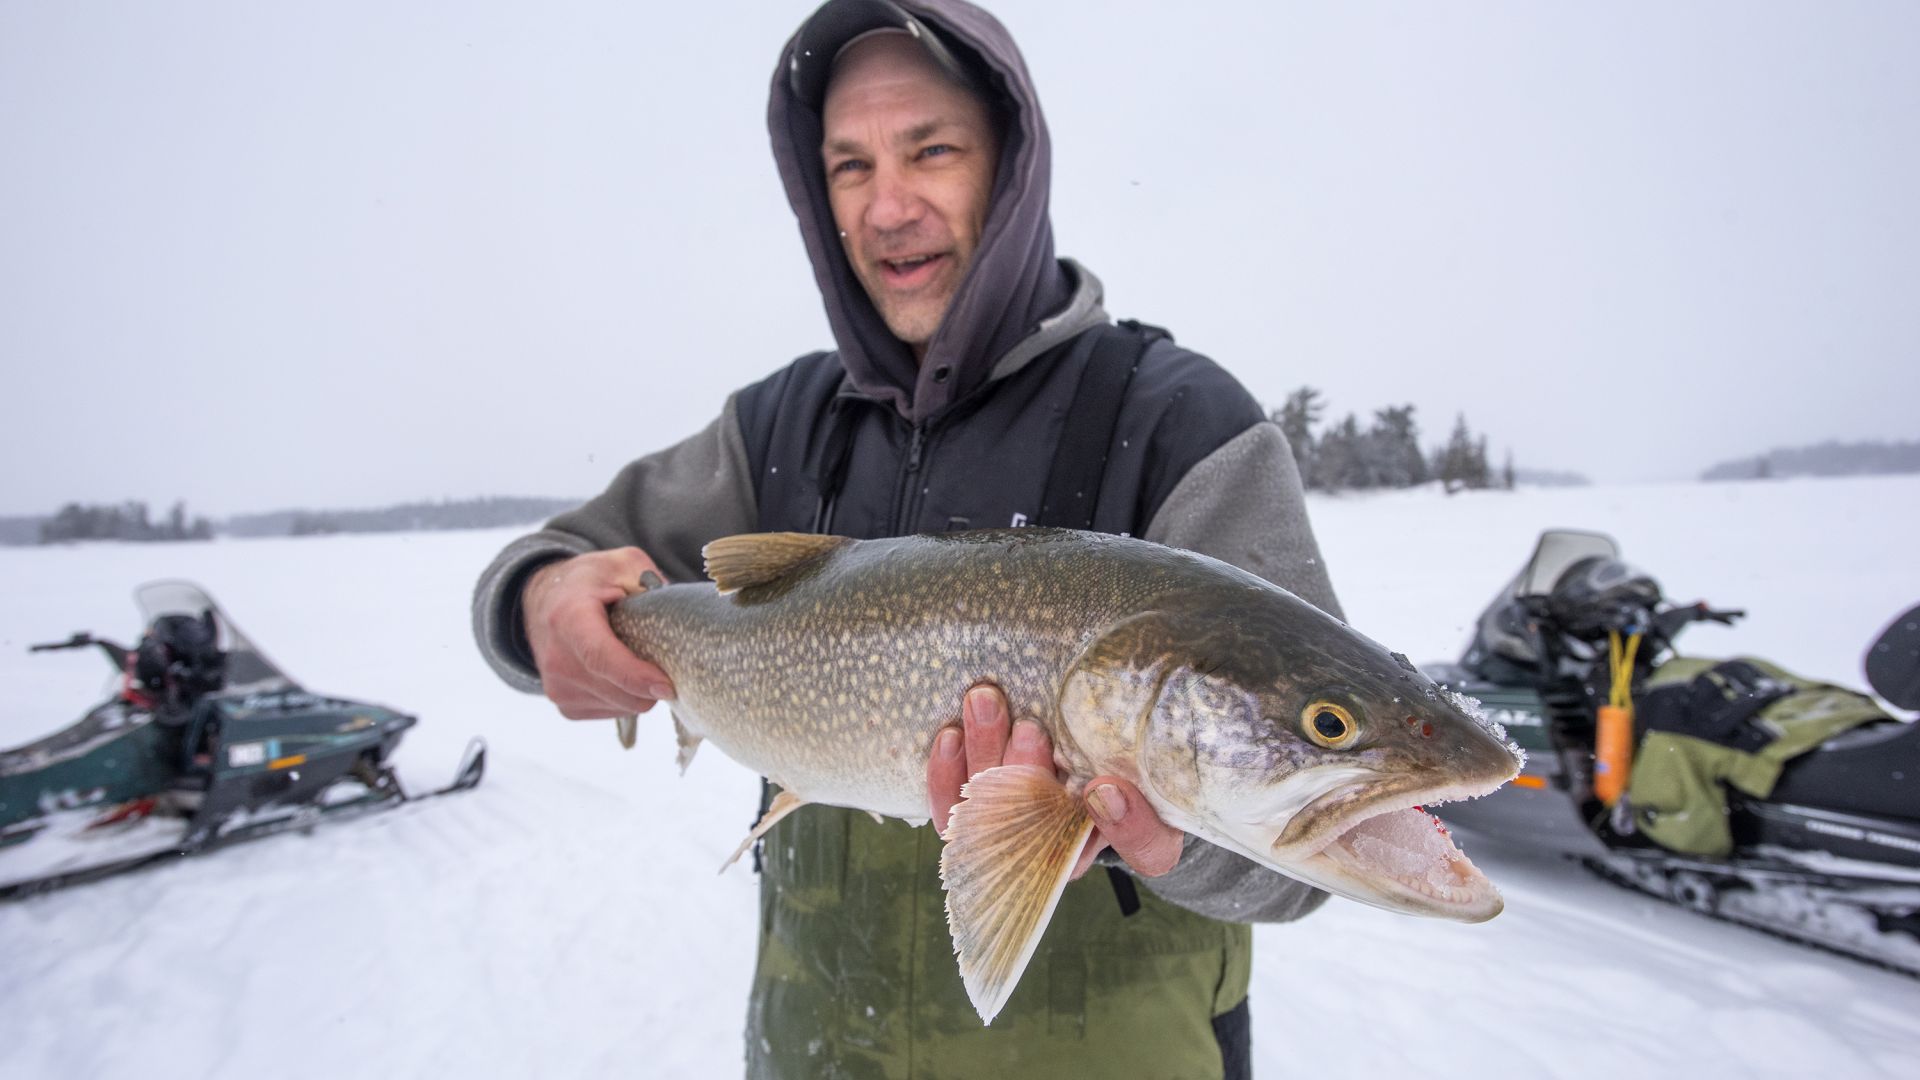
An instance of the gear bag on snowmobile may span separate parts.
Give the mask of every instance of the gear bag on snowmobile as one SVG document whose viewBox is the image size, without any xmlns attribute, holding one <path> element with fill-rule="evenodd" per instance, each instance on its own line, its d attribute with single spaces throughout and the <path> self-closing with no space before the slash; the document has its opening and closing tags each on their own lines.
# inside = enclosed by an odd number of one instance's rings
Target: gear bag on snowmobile
<svg viewBox="0 0 1920 1080">
<path fill-rule="evenodd" d="M 1728 786 L 1760 800 L 1771 795 L 1786 763 L 1847 730 L 1888 716 L 1868 695 L 1796 676 L 1768 662 L 1747 657 L 1724 661 L 1678 658 L 1661 665 L 1647 682 L 1637 707 L 1637 725 L 1642 732 L 1627 797 L 1637 828 L 1665 848 L 1682 853 L 1721 858 L 1734 848 L 1727 812 Z"/>
</svg>

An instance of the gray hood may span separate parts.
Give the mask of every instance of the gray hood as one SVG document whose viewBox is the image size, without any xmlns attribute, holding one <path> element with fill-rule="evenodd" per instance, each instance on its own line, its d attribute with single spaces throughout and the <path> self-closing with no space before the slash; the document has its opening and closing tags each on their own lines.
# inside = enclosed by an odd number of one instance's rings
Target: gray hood
<svg viewBox="0 0 1920 1080">
<path fill-rule="evenodd" d="M 909 346 L 894 337 L 867 296 L 843 252 L 829 204 L 821 155 L 822 127 L 820 113 L 794 95 L 788 75 L 798 33 L 784 47 L 772 81 L 768 120 L 774 155 L 805 244 L 842 361 L 854 386 L 868 396 L 889 403 L 911 422 L 924 422 L 998 373 L 1003 375 L 1033 354 L 1024 344 L 1048 323 L 1057 328 L 1074 293 L 1076 281 L 1055 257 L 1049 212 L 1050 139 L 1023 57 L 1004 27 L 988 13 L 961 0 L 898 0 L 898 6 L 930 25 L 967 64 L 982 72 L 1002 99 L 1006 122 L 990 210 L 972 263 L 929 346 L 924 363 L 916 363 Z"/>
</svg>

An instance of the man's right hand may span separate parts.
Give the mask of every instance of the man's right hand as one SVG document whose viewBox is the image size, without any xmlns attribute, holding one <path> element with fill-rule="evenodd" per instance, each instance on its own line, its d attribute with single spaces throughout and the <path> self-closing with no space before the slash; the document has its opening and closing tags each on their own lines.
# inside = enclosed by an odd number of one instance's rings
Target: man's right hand
<svg viewBox="0 0 1920 1080">
<path fill-rule="evenodd" d="M 658 700 L 671 699 L 674 693 L 669 677 L 657 666 L 639 658 L 612 634 L 607 607 L 640 590 L 642 573 L 660 573 L 650 557 L 638 548 L 629 547 L 579 555 L 541 568 L 532 575 L 522 593 L 522 610 L 527 639 L 546 694 L 568 719 L 604 719 L 649 711 Z"/>
</svg>

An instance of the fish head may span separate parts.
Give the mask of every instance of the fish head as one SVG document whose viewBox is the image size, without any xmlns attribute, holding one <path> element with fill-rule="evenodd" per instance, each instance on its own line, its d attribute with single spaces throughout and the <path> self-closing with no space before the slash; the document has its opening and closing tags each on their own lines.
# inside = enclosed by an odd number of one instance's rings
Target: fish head
<svg viewBox="0 0 1920 1080">
<path fill-rule="evenodd" d="M 1396 911 L 1474 922 L 1494 917 L 1503 907 L 1498 891 L 1458 848 L 1426 806 L 1488 794 L 1517 775 L 1523 761 L 1517 748 L 1468 701 L 1433 684 L 1410 663 L 1293 596 L 1274 589 L 1286 601 L 1249 612 L 1157 613 L 1125 632 L 1135 640 L 1109 658 L 1127 658 L 1115 684 L 1135 687 L 1138 723 L 1133 744 L 1135 780 L 1168 822 L 1290 876 L 1358 901 Z"/>
</svg>

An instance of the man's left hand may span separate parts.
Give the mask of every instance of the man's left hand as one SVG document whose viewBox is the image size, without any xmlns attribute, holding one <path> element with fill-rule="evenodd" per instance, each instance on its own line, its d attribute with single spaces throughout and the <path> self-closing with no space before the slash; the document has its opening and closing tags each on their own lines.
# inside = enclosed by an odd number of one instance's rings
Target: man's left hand
<svg viewBox="0 0 1920 1080">
<path fill-rule="evenodd" d="M 996 686 L 982 685 L 970 689 L 964 699 L 962 725 L 943 729 L 938 735 L 926 770 L 932 819 L 943 831 L 952 809 L 961 799 L 961 787 L 972 775 L 1005 764 L 1028 764 L 1054 770 L 1051 744 L 1046 732 L 1036 723 L 1027 719 L 1012 725 L 1005 696 Z M 1132 782 L 1116 776 L 1099 776 L 1089 782 L 1081 797 L 1097 828 L 1075 867 L 1073 878 L 1081 877 L 1100 850 L 1110 846 L 1140 876 L 1155 877 L 1171 871 L 1181 856 L 1184 833 L 1164 823 Z"/>
</svg>

